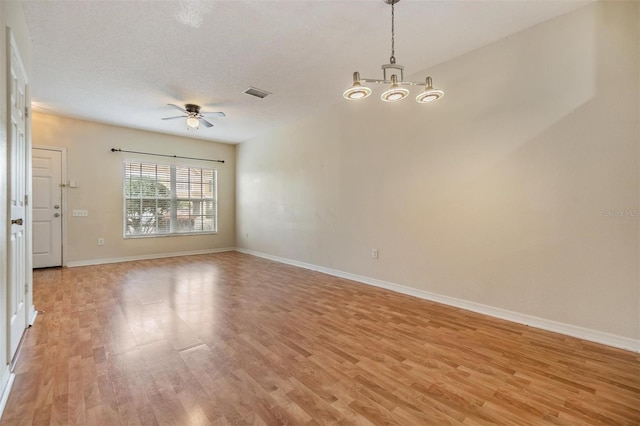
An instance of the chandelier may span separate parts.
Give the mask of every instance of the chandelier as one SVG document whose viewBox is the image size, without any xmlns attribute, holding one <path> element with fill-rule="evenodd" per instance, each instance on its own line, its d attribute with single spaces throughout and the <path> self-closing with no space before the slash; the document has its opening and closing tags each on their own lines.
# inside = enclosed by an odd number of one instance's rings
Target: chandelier
<svg viewBox="0 0 640 426">
<path fill-rule="evenodd" d="M 386 102 L 393 102 L 401 100 L 409 95 L 409 90 L 402 86 L 424 86 L 424 90 L 416 96 L 416 101 L 420 103 L 427 103 L 438 100 L 444 96 L 444 92 L 433 88 L 431 77 L 426 77 L 425 82 L 412 82 L 404 80 L 404 66 L 396 64 L 394 35 L 395 37 L 394 14 L 394 6 L 401 0 L 382 0 L 387 4 L 391 4 L 391 56 L 388 64 L 383 64 L 381 67 L 383 71 L 383 80 L 377 79 L 361 78 L 359 72 L 353 72 L 353 85 L 343 93 L 343 97 L 349 100 L 356 100 L 366 98 L 371 94 L 372 90 L 364 85 L 363 82 L 370 83 L 390 84 L 389 89 L 382 93 L 381 99 Z"/>
</svg>

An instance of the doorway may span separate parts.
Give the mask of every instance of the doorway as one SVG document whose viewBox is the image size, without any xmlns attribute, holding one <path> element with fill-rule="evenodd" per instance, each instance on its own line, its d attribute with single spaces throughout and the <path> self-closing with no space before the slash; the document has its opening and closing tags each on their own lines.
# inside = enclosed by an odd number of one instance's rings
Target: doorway
<svg viewBox="0 0 640 426">
<path fill-rule="evenodd" d="M 63 226 L 64 210 L 63 188 L 65 164 L 65 148 L 35 147 L 32 150 L 33 222 L 33 267 L 38 268 L 63 266 Z"/>
</svg>

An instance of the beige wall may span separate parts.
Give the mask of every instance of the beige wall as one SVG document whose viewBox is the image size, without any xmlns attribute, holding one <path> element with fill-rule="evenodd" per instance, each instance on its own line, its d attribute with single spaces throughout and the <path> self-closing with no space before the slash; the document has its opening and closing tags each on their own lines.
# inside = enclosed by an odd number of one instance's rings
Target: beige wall
<svg viewBox="0 0 640 426">
<path fill-rule="evenodd" d="M 33 146 L 48 146 L 63 147 L 67 149 L 67 178 L 78 182 L 79 188 L 66 188 L 67 199 L 65 224 L 67 236 L 65 263 L 80 263 L 87 261 L 189 252 L 234 247 L 235 241 L 235 146 L 175 136 L 166 135 L 39 113 L 33 113 Z M 124 159 L 135 159 L 168 164 L 196 165 L 216 168 L 218 172 L 218 233 L 214 235 L 159 237 L 153 238 L 123 239 L 123 224 L 122 165 Z M 111 148 L 181 156 L 225 160 L 224 164 L 141 155 L 109 152 Z M 89 217 L 71 217 L 73 209 L 85 209 L 89 211 Z M 105 246 L 98 246 L 97 241 L 100 237 L 105 238 Z"/>
<path fill-rule="evenodd" d="M 446 91 L 445 99 L 432 105 L 418 105 L 410 99 L 395 105 L 378 101 L 379 92 L 360 102 L 341 102 L 322 114 L 239 145 L 237 152 L 237 245 L 242 248 L 385 281 L 522 314 L 636 340 L 640 339 L 639 216 L 639 2 L 606 2 L 585 7 L 428 70 L 435 83 Z M 379 260 L 370 259 L 371 248 L 380 250 Z M 424 78 L 424 71 L 413 76 L 413 80 Z"/>
</svg>

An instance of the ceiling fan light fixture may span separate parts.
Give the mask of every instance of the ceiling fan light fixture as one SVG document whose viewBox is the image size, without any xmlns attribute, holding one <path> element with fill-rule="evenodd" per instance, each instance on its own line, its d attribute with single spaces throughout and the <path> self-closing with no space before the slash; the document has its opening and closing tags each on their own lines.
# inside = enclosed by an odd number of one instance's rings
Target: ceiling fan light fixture
<svg viewBox="0 0 640 426">
<path fill-rule="evenodd" d="M 388 91 L 383 92 L 381 96 L 381 100 L 388 102 L 394 102 L 399 101 L 403 99 L 409 95 L 409 90 L 398 85 L 397 77 L 394 73 L 391 77 L 391 86 Z"/>
<path fill-rule="evenodd" d="M 186 123 L 189 129 L 190 128 L 197 129 L 199 126 L 199 122 L 198 118 L 194 117 L 195 116 L 191 116 L 187 118 Z"/>
<path fill-rule="evenodd" d="M 372 93 L 371 89 L 367 87 L 362 85 L 360 81 L 360 76 L 359 72 L 354 72 L 353 77 L 354 81 L 352 87 L 348 89 L 343 93 L 343 97 L 348 100 L 355 100 L 362 99 L 367 97 Z"/>
<path fill-rule="evenodd" d="M 178 110 L 184 114 L 179 116 L 165 117 L 161 120 L 186 119 L 187 130 L 194 129 L 199 129 L 200 124 L 208 128 L 215 126 L 205 118 L 205 116 L 218 117 L 226 117 L 225 113 L 220 111 L 216 112 L 202 112 L 199 105 L 193 104 L 185 104 L 185 108 L 174 104 L 168 104 L 168 106 Z"/>
<path fill-rule="evenodd" d="M 432 80 L 430 76 L 426 78 L 425 90 L 416 97 L 416 101 L 420 103 L 429 103 L 438 100 L 444 96 L 444 92 L 440 90 L 434 89 L 432 85 Z"/>
</svg>

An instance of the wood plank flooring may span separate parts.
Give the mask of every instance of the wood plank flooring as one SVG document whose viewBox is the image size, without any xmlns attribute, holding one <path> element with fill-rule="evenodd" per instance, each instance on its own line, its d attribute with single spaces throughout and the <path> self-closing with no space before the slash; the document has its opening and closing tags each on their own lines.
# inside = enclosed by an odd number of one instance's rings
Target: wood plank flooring
<svg viewBox="0 0 640 426">
<path fill-rule="evenodd" d="M 331 425 L 387 425 L 504 424 L 513 425 L 640 424 L 640 355 L 476 314 L 318 273 L 234 252 L 74 268 L 34 271 L 35 309 L 44 310 L 26 336 L 16 371 L 16 381 L 0 425 Z"/>
</svg>

